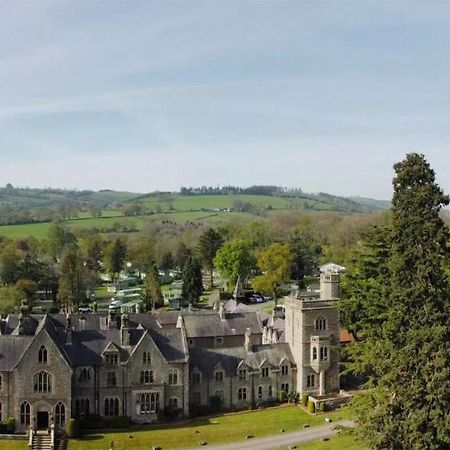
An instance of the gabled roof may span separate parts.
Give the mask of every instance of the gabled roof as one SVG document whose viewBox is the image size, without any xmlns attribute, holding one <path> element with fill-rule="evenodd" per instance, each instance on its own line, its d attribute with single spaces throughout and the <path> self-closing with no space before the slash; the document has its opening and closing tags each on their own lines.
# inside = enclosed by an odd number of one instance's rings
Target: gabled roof
<svg viewBox="0 0 450 450">
<path fill-rule="evenodd" d="M 293 357 L 288 344 L 284 343 L 280 344 L 276 344 L 253 346 L 252 351 L 248 351 L 242 346 L 238 347 L 215 349 L 206 349 L 195 347 L 190 349 L 190 368 L 197 367 L 206 377 L 212 377 L 216 367 L 219 363 L 226 372 L 227 376 L 231 376 L 235 375 L 239 367 L 246 366 L 254 370 L 260 370 L 261 365 L 265 362 L 274 367 L 279 367 L 281 363 L 285 360 L 289 361 L 291 365 L 295 365 Z"/>
</svg>

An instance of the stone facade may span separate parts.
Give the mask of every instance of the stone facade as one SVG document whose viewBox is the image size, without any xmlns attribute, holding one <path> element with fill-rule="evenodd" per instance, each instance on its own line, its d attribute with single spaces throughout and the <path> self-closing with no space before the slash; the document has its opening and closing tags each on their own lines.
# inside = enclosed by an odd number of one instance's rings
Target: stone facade
<svg viewBox="0 0 450 450">
<path fill-rule="evenodd" d="M 339 315 L 335 305 L 339 297 L 339 273 L 332 269 L 328 269 L 321 273 L 321 281 L 320 294 L 311 292 L 302 294 L 297 292 L 290 296 L 286 303 L 286 316 L 285 331 L 286 341 L 289 345 L 297 366 L 297 387 L 299 392 L 323 396 L 339 391 Z"/>
<path fill-rule="evenodd" d="M 46 315 L 29 315 L 27 305 L 22 305 L 20 316 L 12 315 L 0 321 L 0 420 L 15 417 L 17 429 L 23 431 L 29 427 L 46 428 L 52 423 L 61 429 L 69 417 L 83 418 L 91 415 L 108 417 L 127 416 L 137 423 L 152 423 L 162 418 L 162 413 L 187 416 L 194 410 L 219 407 L 236 409 L 263 404 L 282 399 L 288 394 L 298 392 L 324 395 L 339 389 L 339 318 L 334 306 L 339 293 L 338 274 L 328 271 L 321 276 L 321 294 L 293 295 L 286 301 L 286 321 L 279 318 L 270 322 L 262 313 L 237 308 L 233 313 L 222 307 L 217 311 L 179 311 L 115 316 L 102 314 Z M 281 336 L 285 336 L 285 342 L 276 341 Z"/>
</svg>

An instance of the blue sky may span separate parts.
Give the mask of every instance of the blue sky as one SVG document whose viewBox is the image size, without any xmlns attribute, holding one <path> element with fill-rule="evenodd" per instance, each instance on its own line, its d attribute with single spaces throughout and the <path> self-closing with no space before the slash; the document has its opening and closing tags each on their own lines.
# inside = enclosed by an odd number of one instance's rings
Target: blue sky
<svg viewBox="0 0 450 450">
<path fill-rule="evenodd" d="M 424 152 L 435 170 L 442 187 L 450 193 L 450 57 L 450 1 L 355 0 L 265 1 L 165 1 L 1 0 L 0 11 L 0 184 L 40 187 L 109 188 L 143 192 L 178 188 L 183 185 L 272 184 L 301 188 L 306 191 L 391 198 L 392 165 L 410 151 Z"/>
</svg>

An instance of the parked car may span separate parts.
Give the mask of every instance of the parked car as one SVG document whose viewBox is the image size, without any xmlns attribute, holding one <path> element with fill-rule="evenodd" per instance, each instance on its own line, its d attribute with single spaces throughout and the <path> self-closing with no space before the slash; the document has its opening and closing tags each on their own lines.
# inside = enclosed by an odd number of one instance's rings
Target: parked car
<svg viewBox="0 0 450 450">
<path fill-rule="evenodd" d="M 87 306 L 82 306 L 80 307 L 79 308 L 79 312 L 82 313 L 88 313 L 93 312 L 93 309 L 91 307 Z"/>
<path fill-rule="evenodd" d="M 110 304 L 109 307 L 110 310 L 115 310 L 120 308 L 122 304 L 121 300 L 115 300 L 113 299 Z"/>
</svg>

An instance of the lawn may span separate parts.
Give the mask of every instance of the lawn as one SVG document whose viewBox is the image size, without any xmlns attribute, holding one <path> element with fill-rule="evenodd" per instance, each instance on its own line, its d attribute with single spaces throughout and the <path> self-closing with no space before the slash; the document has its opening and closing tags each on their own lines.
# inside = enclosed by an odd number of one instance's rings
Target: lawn
<svg viewBox="0 0 450 450">
<path fill-rule="evenodd" d="M 0 440 L 0 450 L 24 450 L 28 449 L 28 440 Z"/>
<path fill-rule="evenodd" d="M 243 440 L 248 435 L 259 437 L 280 433 L 280 428 L 287 432 L 302 429 L 305 423 L 311 426 L 323 424 L 325 415 L 312 416 L 295 406 L 287 406 L 287 407 L 273 408 L 257 411 L 229 414 L 205 418 L 199 418 L 171 426 L 138 428 L 121 432 L 102 433 L 87 435 L 83 439 L 69 441 L 68 450 L 95 450 L 105 448 L 113 441 L 115 450 L 134 450 L 151 448 L 153 446 L 160 446 L 164 448 L 175 448 L 196 447 L 201 441 L 210 444 L 215 444 Z M 334 421 L 348 417 L 348 411 L 327 413 L 326 416 L 332 417 Z"/>
</svg>

